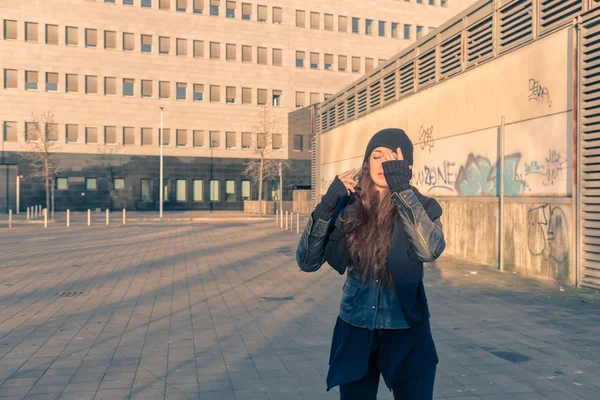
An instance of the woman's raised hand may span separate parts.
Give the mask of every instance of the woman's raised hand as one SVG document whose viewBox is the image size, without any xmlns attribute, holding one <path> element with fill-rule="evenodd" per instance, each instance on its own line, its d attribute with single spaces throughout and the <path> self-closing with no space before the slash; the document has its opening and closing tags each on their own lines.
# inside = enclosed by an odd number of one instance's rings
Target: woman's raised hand
<svg viewBox="0 0 600 400">
<path fill-rule="evenodd" d="M 358 183 L 353 179 L 351 177 L 353 170 L 349 170 L 337 176 L 342 182 L 346 188 L 348 192 L 348 195 L 355 192 L 355 187 Z"/>
</svg>

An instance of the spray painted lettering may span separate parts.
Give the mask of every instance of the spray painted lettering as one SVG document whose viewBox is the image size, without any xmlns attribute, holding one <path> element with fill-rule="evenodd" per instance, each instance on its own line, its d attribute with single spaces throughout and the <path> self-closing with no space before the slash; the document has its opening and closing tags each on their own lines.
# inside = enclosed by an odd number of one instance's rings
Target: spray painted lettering
<svg viewBox="0 0 600 400">
<path fill-rule="evenodd" d="M 492 167 L 490 160 L 484 157 L 477 156 L 470 154 L 464 167 L 460 167 L 456 183 L 456 191 L 461 195 L 468 196 L 497 195 L 499 191 L 499 167 L 498 163 Z M 517 172 L 519 162 L 522 154 L 516 153 L 505 157 L 504 164 L 504 194 L 510 196 L 514 196 L 523 194 L 526 184 Z"/>
<path fill-rule="evenodd" d="M 422 126 L 421 125 L 419 132 L 419 133 L 420 146 L 423 151 L 426 148 L 428 148 L 431 154 L 431 150 L 434 146 L 433 130 L 433 126 L 429 127 L 431 128 L 426 129 Z"/>
<path fill-rule="evenodd" d="M 528 222 L 529 226 L 528 233 L 528 248 L 531 254 L 535 256 L 541 256 L 546 260 L 553 260 L 559 263 L 565 261 L 569 247 L 567 229 L 567 220 L 565 215 L 561 208 L 548 204 L 533 208 L 528 211 Z"/>
<path fill-rule="evenodd" d="M 529 79 L 529 101 L 535 100 L 539 103 L 546 99 L 547 101 L 548 107 L 551 107 L 551 101 L 549 92 L 547 88 L 542 86 L 538 81 L 534 79 Z"/>
<path fill-rule="evenodd" d="M 413 186 L 429 186 L 428 191 L 438 188 L 453 192 L 456 177 L 455 166 L 455 162 L 444 161 L 442 166 L 425 166 L 421 171 L 416 171 L 413 175 Z"/>
</svg>

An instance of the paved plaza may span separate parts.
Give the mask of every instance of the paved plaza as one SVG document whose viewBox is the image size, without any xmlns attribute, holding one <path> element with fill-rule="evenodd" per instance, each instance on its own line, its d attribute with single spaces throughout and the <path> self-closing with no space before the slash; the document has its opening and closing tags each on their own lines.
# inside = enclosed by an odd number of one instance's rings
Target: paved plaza
<svg viewBox="0 0 600 400">
<path fill-rule="evenodd" d="M 218 400 L 241 399 L 323 400 L 340 398 L 337 388 L 327 393 L 325 382 L 331 335 L 338 310 L 344 278 L 327 265 L 313 274 L 300 271 L 295 262 L 295 250 L 299 235 L 276 228 L 273 218 L 237 220 L 233 218 L 195 221 L 135 221 L 127 225 L 102 225 L 101 218 L 89 228 L 80 219 L 69 228 L 57 222 L 44 229 L 42 225 L 21 223 L 10 229 L 0 223 L 0 399 L 187 399 Z M 510 399 L 600 399 L 600 292 L 587 289 L 574 289 L 443 258 L 426 266 L 426 285 L 432 317 L 432 328 L 440 359 L 436 381 L 435 399 Z M 381 380 L 379 399 L 393 398 Z"/>
</svg>

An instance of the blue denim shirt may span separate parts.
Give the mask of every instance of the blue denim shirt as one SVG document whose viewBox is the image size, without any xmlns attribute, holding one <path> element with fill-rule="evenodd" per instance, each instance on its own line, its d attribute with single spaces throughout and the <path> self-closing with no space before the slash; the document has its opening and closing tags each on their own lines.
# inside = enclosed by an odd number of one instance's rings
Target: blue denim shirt
<svg viewBox="0 0 600 400">
<path fill-rule="evenodd" d="M 397 291 L 392 287 L 386 288 L 381 285 L 377 273 L 374 280 L 360 284 L 361 278 L 356 267 L 351 264 L 346 266 L 347 277 L 342 289 L 342 294 L 339 317 L 351 325 L 373 329 L 404 329 L 409 327 L 402 310 Z M 399 217 L 395 229 L 403 226 L 409 238 L 411 250 L 421 262 L 432 261 L 439 257 L 445 248 L 445 244 L 440 217 L 431 220 L 412 189 L 392 194 L 392 198 L 397 208 Z M 326 244 L 326 239 L 338 241 L 343 234 L 342 224 L 333 211 L 320 209 L 318 214 L 327 214 L 327 220 L 319 218 L 315 222 L 312 214 L 300 240 L 296 254 L 297 263 L 302 271 L 309 272 L 317 271 L 325 261 L 324 256 Z M 422 283 L 423 271 L 421 263 L 421 271 L 415 271 L 420 280 L 421 294 L 426 305 L 426 301 Z M 336 218 L 335 223 L 331 223 L 331 217 Z M 316 214 L 321 204 L 314 210 Z M 330 225 L 335 225 L 335 229 L 330 229 Z"/>
</svg>

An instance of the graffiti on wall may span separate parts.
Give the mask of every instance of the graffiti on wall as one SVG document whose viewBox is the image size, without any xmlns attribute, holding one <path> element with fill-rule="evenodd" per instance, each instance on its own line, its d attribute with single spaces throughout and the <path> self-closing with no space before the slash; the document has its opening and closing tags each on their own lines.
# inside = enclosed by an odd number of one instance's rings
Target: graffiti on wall
<svg viewBox="0 0 600 400">
<path fill-rule="evenodd" d="M 563 181 L 567 179 L 567 173 L 568 159 L 560 154 L 559 152 L 553 149 L 549 149 L 547 157 L 541 162 L 533 159 L 530 163 L 525 163 L 525 175 L 539 175 L 543 177 L 542 184 L 545 186 L 550 186 L 555 185 L 558 181 Z"/>
<path fill-rule="evenodd" d="M 419 136 L 420 146 L 423 151 L 427 147 L 430 153 L 434 145 L 433 130 L 433 126 L 430 127 L 426 129 L 422 126 L 421 126 L 419 130 Z"/>
<path fill-rule="evenodd" d="M 547 88 L 542 86 L 538 80 L 534 79 L 529 79 L 529 101 L 535 100 L 539 103 L 543 102 L 545 100 L 547 101 L 548 107 L 551 107 L 551 103 L 550 94 Z"/>
<path fill-rule="evenodd" d="M 470 154 L 464 166 L 460 168 L 457 179 L 456 186 L 456 190 L 460 195 L 469 196 L 474 196 L 489 195 L 494 196 L 498 194 L 500 177 L 499 170 L 500 166 L 498 162 L 492 167 L 490 160 L 484 157 Z M 505 157 L 504 162 L 504 191 L 506 195 L 511 196 L 521 195 L 524 191 L 526 184 L 517 173 L 518 165 L 522 154 L 516 153 Z"/>
<path fill-rule="evenodd" d="M 530 253 L 535 256 L 540 256 L 547 260 L 553 260 L 560 263 L 566 260 L 569 247 L 566 216 L 561 208 L 550 204 L 546 204 L 541 206 L 533 208 L 528 211 L 528 248 Z"/>
<path fill-rule="evenodd" d="M 414 171 L 412 184 L 415 186 L 428 186 L 430 191 L 437 188 L 452 192 L 454 189 L 456 181 L 455 163 L 450 161 L 444 161 L 441 166 L 424 166 L 420 171 Z"/>
</svg>

